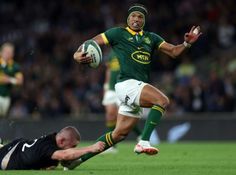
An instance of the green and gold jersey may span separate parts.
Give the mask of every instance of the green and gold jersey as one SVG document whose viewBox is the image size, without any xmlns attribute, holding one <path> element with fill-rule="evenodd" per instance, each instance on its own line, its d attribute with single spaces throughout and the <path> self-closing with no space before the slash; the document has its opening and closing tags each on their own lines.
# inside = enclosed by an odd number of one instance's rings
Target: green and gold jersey
<svg viewBox="0 0 236 175">
<path fill-rule="evenodd" d="M 109 43 L 116 54 L 119 60 L 120 66 L 120 72 L 119 76 L 118 81 L 119 82 L 129 79 L 134 79 L 139 80 L 145 82 L 149 82 L 149 75 L 151 67 L 150 62 L 151 64 L 151 59 L 155 49 L 158 49 L 164 41 L 160 36 L 154 33 L 145 31 L 141 31 L 137 33 L 129 28 L 123 28 L 117 27 L 119 28 L 112 28 L 101 34 L 105 43 Z"/>
<path fill-rule="evenodd" d="M 0 57 L 0 79 L 3 74 L 7 75 L 11 77 L 16 77 L 14 76 L 18 73 L 20 73 L 20 67 L 17 63 L 13 62 L 12 62 L 8 64 L 3 64 L 2 60 L 1 59 Z M 11 84 L 0 84 L 0 96 L 10 96 L 10 93 L 12 86 Z"/>
<path fill-rule="evenodd" d="M 117 84 L 117 78 L 119 74 L 120 70 L 120 67 L 118 59 L 114 51 L 112 50 L 109 55 L 108 58 L 108 66 L 110 73 L 109 84 L 109 88 L 110 90 L 114 90 L 115 88 L 114 89 L 116 82 Z"/>
</svg>

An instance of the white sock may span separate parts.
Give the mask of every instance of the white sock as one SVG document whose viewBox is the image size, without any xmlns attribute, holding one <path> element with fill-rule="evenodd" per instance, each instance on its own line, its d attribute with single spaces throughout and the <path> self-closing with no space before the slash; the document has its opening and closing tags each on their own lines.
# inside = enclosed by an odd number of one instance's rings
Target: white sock
<svg viewBox="0 0 236 175">
<path fill-rule="evenodd" d="M 139 143 L 140 145 L 145 146 L 150 146 L 150 142 L 145 140 L 140 140 Z"/>
</svg>

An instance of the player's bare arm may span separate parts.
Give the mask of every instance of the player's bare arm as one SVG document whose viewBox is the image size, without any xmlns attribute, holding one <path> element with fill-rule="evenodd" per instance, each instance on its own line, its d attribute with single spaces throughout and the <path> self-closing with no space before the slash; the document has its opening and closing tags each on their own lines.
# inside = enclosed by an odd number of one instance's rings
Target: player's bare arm
<svg viewBox="0 0 236 175">
<path fill-rule="evenodd" d="M 82 148 L 71 148 L 64 150 L 59 150 L 54 152 L 51 158 L 55 160 L 73 160 L 78 158 L 83 155 L 87 153 L 94 153 L 103 151 L 105 146 L 104 142 L 99 141 L 99 142 L 96 143 L 90 146 Z"/>
<path fill-rule="evenodd" d="M 167 42 L 165 42 L 161 45 L 159 50 L 164 53 L 172 57 L 172 58 L 176 58 L 177 57 L 184 52 L 187 48 L 191 47 L 191 45 L 197 41 L 199 37 L 202 33 L 200 32 L 200 28 L 198 25 L 196 28 L 194 25 L 188 33 L 185 33 L 184 39 L 184 43 L 183 44 L 175 45 L 171 44 Z"/>
<path fill-rule="evenodd" d="M 0 84 L 8 84 L 9 82 L 9 76 L 5 74 L 1 74 L 0 77 Z"/>
<path fill-rule="evenodd" d="M 20 73 L 18 73 L 13 77 L 7 75 L 3 73 L 0 77 L 0 84 L 9 84 L 18 85 L 22 85 L 23 83 L 23 74 L 19 72 Z"/>
<path fill-rule="evenodd" d="M 82 48 L 80 46 L 79 48 L 74 54 L 74 56 L 73 56 L 76 61 L 81 64 L 87 64 L 92 62 L 92 58 L 87 56 L 87 53 L 82 52 Z M 100 34 L 96 36 L 93 38 L 94 42 L 95 40 L 97 44 L 101 46 L 106 44 L 106 41 L 105 43 L 103 36 L 102 38 L 102 34 Z"/>
</svg>

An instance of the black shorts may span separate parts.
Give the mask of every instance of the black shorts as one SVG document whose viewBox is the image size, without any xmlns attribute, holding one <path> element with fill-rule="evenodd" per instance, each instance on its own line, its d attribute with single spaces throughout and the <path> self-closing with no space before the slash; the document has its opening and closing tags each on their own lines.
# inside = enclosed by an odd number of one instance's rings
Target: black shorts
<svg viewBox="0 0 236 175">
<path fill-rule="evenodd" d="M 0 149 L 0 171 L 2 168 L 1 166 L 2 160 L 5 156 L 11 149 L 12 148 L 22 139 L 18 139 L 16 140 L 15 140 L 11 142 L 6 145 L 5 145 L 1 148 Z M 11 158 L 12 160 L 12 157 Z"/>
</svg>

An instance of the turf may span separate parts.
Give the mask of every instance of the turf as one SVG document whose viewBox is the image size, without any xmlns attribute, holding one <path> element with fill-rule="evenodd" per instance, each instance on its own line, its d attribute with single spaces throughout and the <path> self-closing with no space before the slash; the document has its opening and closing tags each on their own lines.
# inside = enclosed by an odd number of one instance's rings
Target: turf
<svg viewBox="0 0 236 175">
<path fill-rule="evenodd" d="M 0 171 L 0 174 L 7 175 L 46 175 L 53 174 L 60 175 L 65 174 L 72 175 L 76 175 L 80 174 L 85 175 L 153 175 L 151 174 L 160 175 L 230 175 L 236 175 L 236 142 L 186 142 L 175 144 L 171 144 L 163 143 L 158 146 L 161 150 L 158 156 L 137 155 L 133 153 L 133 147 L 135 143 L 125 142 L 118 145 L 119 153 L 115 154 L 109 154 L 96 156 L 72 171 L 62 171 L 61 167 L 55 170 L 45 171 Z"/>
</svg>

